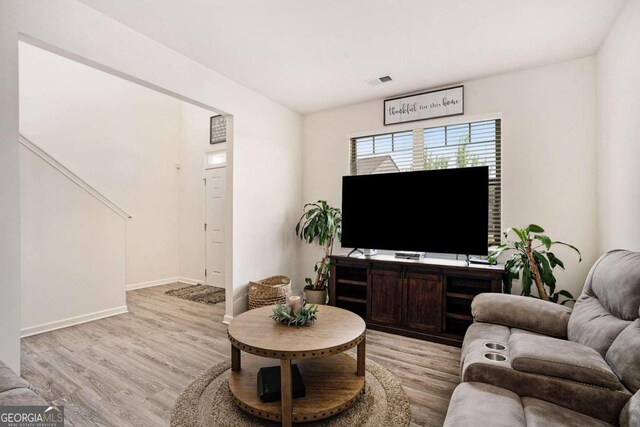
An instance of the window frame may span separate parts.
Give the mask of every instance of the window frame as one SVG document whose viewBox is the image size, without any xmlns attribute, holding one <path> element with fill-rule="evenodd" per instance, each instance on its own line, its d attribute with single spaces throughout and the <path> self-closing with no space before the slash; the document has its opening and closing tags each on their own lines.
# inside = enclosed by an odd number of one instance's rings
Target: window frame
<svg viewBox="0 0 640 427">
<path fill-rule="evenodd" d="M 444 123 L 432 126 L 424 126 L 400 129 L 393 131 L 385 128 L 378 133 L 372 133 L 361 135 L 354 135 L 349 138 L 350 144 L 350 175 L 358 175 L 358 160 L 379 157 L 386 155 L 392 158 L 391 153 L 399 153 L 395 149 L 395 139 L 397 134 L 411 134 L 413 141 L 413 149 L 398 151 L 404 153 L 411 151 L 411 168 L 407 170 L 401 170 L 396 165 L 397 171 L 380 171 L 380 173 L 400 173 L 412 170 L 425 170 L 425 160 L 427 156 L 427 149 L 425 136 L 426 132 L 433 129 L 444 128 L 444 147 L 459 147 L 461 143 L 451 144 L 449 140 L 449 134 L 452 127 L 468 126 L 469 145 L 493 143 L 493 163 L 489 166 L 494 169 L 489 178 L 489 213 L 488 236 L 488 247 L 499 245 L 502 240 L 501 224 L 502 220 L 502 119 L 498 117 L 488 117 L 484 118 L 476 118 L 459 122 Z M 494 138 L 487 141 L 473 142 L 473 124 L 494 123 L 493 132 Z M 391 136 L 391 152 L 375 153 L 375 139 L 387 135 Z M 372 150 L 371 155 L 358 156 L 358 143 L 371 138 Z M 447 166 L 447 169 L 457 169 L 456 165 L 452 167 Z M 369 173 L 377 173 L 375 169 Z"/>
</svg>

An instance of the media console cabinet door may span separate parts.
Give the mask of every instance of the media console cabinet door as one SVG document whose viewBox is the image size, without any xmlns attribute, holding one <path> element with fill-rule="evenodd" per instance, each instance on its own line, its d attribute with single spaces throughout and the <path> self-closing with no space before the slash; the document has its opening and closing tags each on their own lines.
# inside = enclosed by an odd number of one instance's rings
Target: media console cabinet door
<svg viewBox="0 0 640 427">
<path fill-rule="evenodd" d="M 400 270 L 382 269 L 372 268 L 370 275 L 370 306 L 369 317 L 372 322 L 388 325 L 401 325 L 402 317 L 402 302 L 403 292 L 402 275 Z"/>
<path fill-rule="evenodd" d="M 442 279 L 440 275 L 409 272 L 406 275 L 406 295 L 405 306 L 406 326 L 411 329 L 420 330 L 428 332 L 441 332 L 442 314 L 443 288 Z"/>
</svg>

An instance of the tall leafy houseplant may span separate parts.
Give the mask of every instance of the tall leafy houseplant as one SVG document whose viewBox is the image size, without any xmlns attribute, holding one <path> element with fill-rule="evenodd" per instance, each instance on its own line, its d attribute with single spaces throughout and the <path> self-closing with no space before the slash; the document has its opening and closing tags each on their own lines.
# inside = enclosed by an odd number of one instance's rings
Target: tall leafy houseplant
<svg viewBox="0 0 640 427">
<path fill-rule="evenodd" d="M 331 256 L 335 239 L 341 240 L 342 226 L 342 218 L 340 209 L 331 207 L 325 200 L 320 200 L 315 203 L 309 203 L 304 206 L 304 212 L 295 228 L 296 235 L 308 243 L 313 243 L 316 239 L 318 243 L 323 249 L 324 253 L 323 258 L 315 264 L 314 269 L 316 276 L 314 282 L 310 277 L 305 279 L 306 284 L 305 289 L 321 290 L 327 289 L 329 279 L 330 261 L 329 257 Z"/>
<path fill-rule="evenodd" d="M 505 292 L 511 293 L 512 280 L 521 278 L 523 287 L 522 295 L 531 296 L 531 288 L 535 285 L 539 298 L 557 303 L 561 295 L 566 298 L 560 304 L 575 300 L 572 294 L 566 290 L 556 290 L 556 280 L 552 270 L 557 266 L 564 269 L 564 263 L 550 249 L 555 245 L 560 245 L 568 247 L 577 253 L 581 262 L 581 253 L 575 246 L 558 241 L 554 241 L 544 233 L 544 229 L 538 225 L 532 224 L 523 229 L 513 228 L 508 229 L 503 233 L 506 240 L 511 235 L 515 235 L 515 239 L 499 246 L 496 250 L 489 255 L 489 262 L 495 264 L 499 256 L 506 251 L 513 252 L 505 264 L 506 274 Z"/>
</svg>

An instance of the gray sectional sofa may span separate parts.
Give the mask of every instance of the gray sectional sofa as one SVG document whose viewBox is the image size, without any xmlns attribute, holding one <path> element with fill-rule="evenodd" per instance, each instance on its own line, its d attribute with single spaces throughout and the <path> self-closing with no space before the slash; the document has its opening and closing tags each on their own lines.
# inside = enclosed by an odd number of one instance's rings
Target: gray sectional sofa
<svg viewBox="0 0 640 427">
<path fill-rule="evenodd" d="M 640 253 L 625 251 L 612 251 L 598 259 L 588 275 L 584 288 L 573 309 L 541 300 L 511 295 L 493 294 L 479 294 L 472 303 L 474 323 L 468 330 L 463 343 L 461 362 L 461 378 L 463 382 L 454 392 L 444 425 L 459 426 L 503 425 L 508 426 L 577 425 L 607 425 L 640 426 Z"/>
<path fill-rule="evenodd" d="M 48 405 L 43 399 L 37 395 L 31 385 L 25 380 L 16 374 L 8 367 L 4 363 L 0 361 L 0 406 L 12 406 L 35 405 Z"/>
</svg>

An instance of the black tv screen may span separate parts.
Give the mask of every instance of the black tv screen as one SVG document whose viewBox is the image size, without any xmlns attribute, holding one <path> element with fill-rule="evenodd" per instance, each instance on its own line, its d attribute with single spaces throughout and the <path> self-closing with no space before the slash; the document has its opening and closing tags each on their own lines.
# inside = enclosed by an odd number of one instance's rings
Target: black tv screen
<svg viewBox="0 0 640 427">
<path fill-rule="evenodd" d="M 343 176 L 342 201 L 342 246 L 352 248 L 482 255 L 488 255 L 488 186 L 489 172 L 488 167 L 470 167 L 466 168 L 351 176 Z"/>
</svg>

